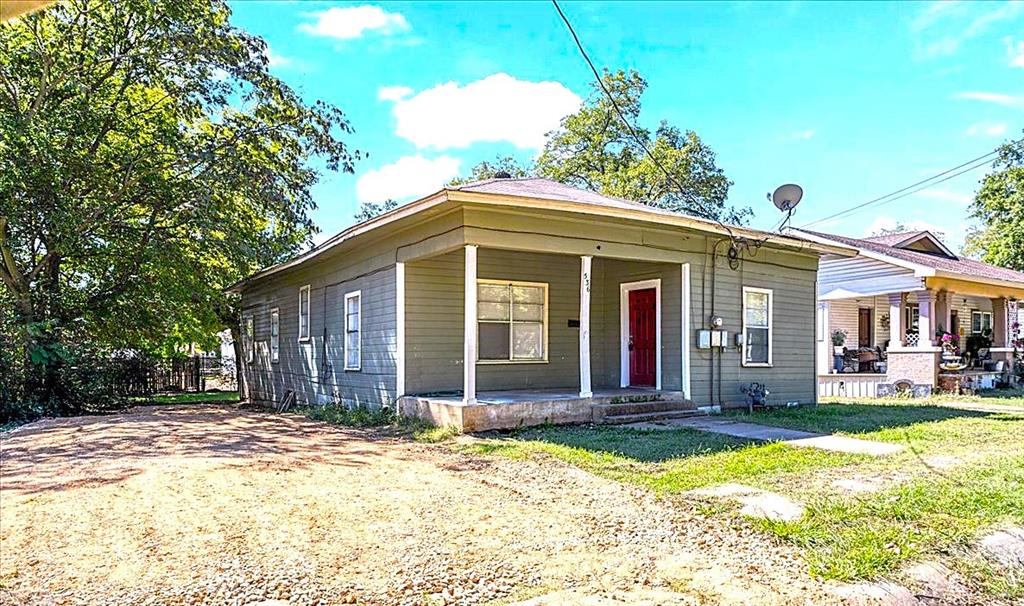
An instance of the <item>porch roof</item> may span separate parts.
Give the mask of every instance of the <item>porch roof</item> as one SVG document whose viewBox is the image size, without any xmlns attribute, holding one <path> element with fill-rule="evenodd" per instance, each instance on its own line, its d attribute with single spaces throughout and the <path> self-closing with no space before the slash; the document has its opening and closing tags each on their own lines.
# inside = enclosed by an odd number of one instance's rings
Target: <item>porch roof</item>
<svg viewBox="0 0 1024 606">
<path fill-rule="evenodd" d="M 623 199 L 607 196 L 546 179 L 534 178 L 510 179 L 489 179 L 442 190 L 404 205 L 364 222 L 348 228 L 307 252 L 280 263 L 261 270 L 229 287 L 226 292 L 236 294 L 258 280 L 308 262 L 343 244 L 424 212 L 446 205 L 473 204 L 542 209 L 551 211 L 584 214 L 600 218 L 637 221 L 690 229 L 715 234 L 741 237 L 764 242 L 769 246 L 804 251 L 819 255 L 856 256 L 856 251 L 845 245 L 828 242 L 818 242 L 800 235 L 787 235 L 725 224 L 717 221 L 685 215 Z"/>
</svg>

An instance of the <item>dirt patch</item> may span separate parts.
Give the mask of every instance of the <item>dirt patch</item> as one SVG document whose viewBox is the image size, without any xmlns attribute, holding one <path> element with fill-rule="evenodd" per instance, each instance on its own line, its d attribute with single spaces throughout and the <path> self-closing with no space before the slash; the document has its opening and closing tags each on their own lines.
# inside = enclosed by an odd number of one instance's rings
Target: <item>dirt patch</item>
<svg viewBox="0 0 1024 606">
<path fill-rule="evenodd" d="M 275 599 L 294 604 L 476 604 L 496 600 L 513 601 L 565 589 L 575 596 L 622 594 L 649 597 L 670 591 L 682 603 L 836 603 L 834 588 L 809 578 L 795 552 L 745 527 L 703 517 L 685 500 L 672 503 L 562 464 L 469 457 L 443 447 L 413 444 L 362 431 L 340 429 L 295 416 L 243 412 L 227 406 L 141 408 L 119 415 L 41 421 L 5 435 L 0 446 L 0 602 L 7 604 L 245 604 Z"/>
</svg>

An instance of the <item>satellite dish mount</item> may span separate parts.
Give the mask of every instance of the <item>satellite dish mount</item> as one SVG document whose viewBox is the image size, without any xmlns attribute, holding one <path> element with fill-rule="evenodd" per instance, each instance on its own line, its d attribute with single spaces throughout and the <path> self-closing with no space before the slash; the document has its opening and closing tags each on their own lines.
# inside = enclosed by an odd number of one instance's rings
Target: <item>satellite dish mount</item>
<svg viewBox="0 0 1024 606">
<path fill-rule="evenodd" d="M 771 194 L 767 196 L 778 209 L 787 214 L 780 227 L 780 231 L 788 224 L 795 209 L 801 200 L 803 195 L 803 190 L 799 185 L 793 184 L 786 184 L 779 187 Z"/>
</svg>

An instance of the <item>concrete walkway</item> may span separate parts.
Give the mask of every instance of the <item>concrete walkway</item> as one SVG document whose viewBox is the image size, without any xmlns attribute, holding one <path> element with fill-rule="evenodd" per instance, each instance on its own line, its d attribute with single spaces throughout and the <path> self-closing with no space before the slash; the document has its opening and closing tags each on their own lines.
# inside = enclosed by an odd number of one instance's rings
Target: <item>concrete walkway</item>
<svg viewBox="0 0 1024 606">
<path fill-rule="evenodd" d="M 837 452 L 880 456 L 892 454 L 904 450 L 902 445 L 871 441 L 831 434 L 820 434 L 758 424 L 719 417 L 690 417 L 663 421 L 638 423 L 625 426 L 637 429 L 654 430 L 669 430 L 683 428 L 688 428 L 753 440 L 771 442 L 779 441 L 795 447 L 808 447 Z"/>
</svg>

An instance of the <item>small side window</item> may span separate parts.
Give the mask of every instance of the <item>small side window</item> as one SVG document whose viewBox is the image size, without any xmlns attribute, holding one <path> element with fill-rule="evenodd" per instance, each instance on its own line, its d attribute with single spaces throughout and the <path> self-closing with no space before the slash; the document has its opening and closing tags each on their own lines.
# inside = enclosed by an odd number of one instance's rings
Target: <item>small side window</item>
<svg viewBox="0 0 1024 606">
<path fill-rule="evenodd" d="M 276 308 L 271 310 L 270 315 L 270 348 L 271 362 L 279 362 L 280 338 L 279 340 L 280 332 L 279 310 Z"/>
<path fill-rule="evenodd" d="M 743 287 L 743 365 L 748 366 L 772 366 L 772 306 L 773 290 L 767 289 Z"/>
<path fill-rule="evenodd" d="M 310 339 L 310 285 L 305 285 L 299 289 L 298 312 L 298 338 L 301 342 Z"/>
<path fill-rule="evenodd" d="M 345 371 L 358 371 L 361 367 L 361 291 L 355 291 L 345 295 L 344 302 L 345 324 Z"/>
<path fill-rule="evenodd" d="M 254 318 L 250 315 L 243 318 L 243 346 L 247 363 L 252 363 L 254 359 Z"/>
</svg>

